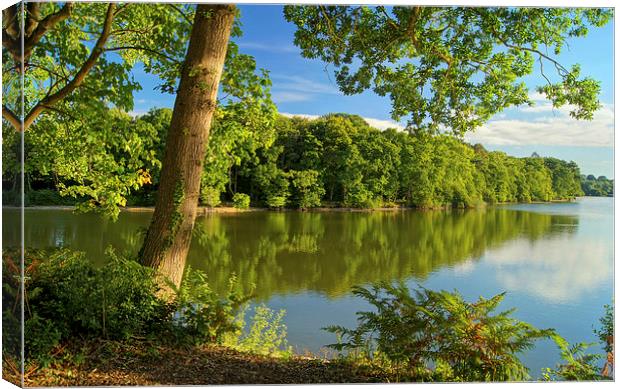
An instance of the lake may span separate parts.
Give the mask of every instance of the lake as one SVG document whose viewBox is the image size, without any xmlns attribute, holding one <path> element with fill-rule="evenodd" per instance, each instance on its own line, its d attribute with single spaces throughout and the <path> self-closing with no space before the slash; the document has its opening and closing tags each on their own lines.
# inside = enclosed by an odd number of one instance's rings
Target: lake
<svg viewBox="0 0 620 389">
<path fill-rule="evenodd" d="M 285 309 L 289 343 L 299 352 L 307 350 L 320 354 L 323 345 L 335 342 L 334 335 L 322 331 L 321 327 L 333 324 L 355 327 L 355 312 L 368 309 L 368 305 L 350 294 L 351 287 L 382 280 L 393 281 L 402 280 L 412 287 L 419 285 L 432 289 L 457 290 L 469 300 L 482 296 L 488 297 L 506 291 L 507 295 L 500 308 L 517 308 L 514 316 L 541 328 L 554 328 L 571 343 L 580 341 L 595 342 L 596 338 L 592 331 L 605 311 L 602 305 L 612 303 L 613 287 L 613 198 L 581 198 L 571 203 L 525 204 L 499 206 L 470 210 L 432 211 L 318 212 L 277 212 L 261 211 L 230 214 L 209 213 L 198 217 L 188 262 L 192 267 L 206 271 L 214 290 L 225 292 L 230 274 L 235 274 L 246 291 L 256 286 L 255 303 L 263 303 L 273 309 Z M 87 252 L 89 257 L 101 264 L 104 260 L 104 251 L 110 245 L 120 251 L 136 253 L 141 241 L 139 231 L 147 227 L 151 214 L 147 212 L 122 212 L 116 224 L 91 214 L 77 215 L 65 210 L 26 209 L 25 243 L 30 247 L 68 247 Z M 533 376 L 538 376 L 542 367 L 556 365 L 560 353 L 551 341 L 543 341 L 524 356 Z M 3 209 L 3 243 L 5 247 L 19 244 L 19 232 L 14 226 L 20 215 L 18 209 Z"/>
</svg>

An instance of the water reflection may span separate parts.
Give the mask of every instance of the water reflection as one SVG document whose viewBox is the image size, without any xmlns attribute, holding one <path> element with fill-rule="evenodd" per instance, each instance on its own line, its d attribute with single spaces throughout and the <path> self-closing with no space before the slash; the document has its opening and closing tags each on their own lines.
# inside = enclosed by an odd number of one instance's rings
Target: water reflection
<svg viewBox="0 0 620 389">
<path fill-rule="evenodd" d="M 352 285 L 363 284 L 376 281 L 414 278 L 421 281 L 431 273 L 442 268 L 466 265 L 470 267 L 488 249 L 498 247 L 515 238 L 532 242 L 544 236 L 565 235 L 575 231 L 578 221 L 577 217 L 523 212 L 503 209 L 487 209 L 470 211 L 428 212 L 324 213 L 259 213 L 239 215 L 208 215 L 198 220 L 189 262 L 193 267 L 205 270 L 216 290 L 224 291 L 229 273 L 235 273 L 243 285 L 255 285 L 259 299 L 269 299 L 272 295 L 315 291 L 332 298 L 341 296 L 349 292 Z"/>
<path fill-rule="evenodd" d="M 432 273 L 446 267 L 457 267 L 459 272 L 467 272 L 488 249 L 499 249 L 493 259 L 504 266 L 514 264 L 515 269 L 503 273 L 504 282 L 535 290 L 548 286 L 550 273 L 544 264 L 561 259 L 545 244 L 536 244 L 541 238 L 556 239 L 559 246 L 573 244 L 570 237 L 577 229 L 579 219 L 574 216 L 528 212 L 498 208 L 478 210 L 418 212 L 414 211 L 379 212 L 251 212 L 239 214 L 208 214 L 198 218 L 188 262 L 192 267 L 206 271 L 215 290 L 225 292 L 230 274 L 236 274 L 242 286 L 248 290 L 255 284 L 258 299 L 267 300 L 274 295 L 282 295 L 313 291 L 334 299 L 349 292 L 352 285 L 377 281 L 414 278 L 422 282 Z M 118 250 L 136 253 L 141 243 L 142 232 L 149 222 L 151 213 L 122 212 L 117 224 L 105 221 L 95 215 L 75 215 L 67 210 L 26 210 L 25 244 L 30 247 L 66 246 L 86 252 L 96 263 L 102 263 L 106 246 L 111 245 Z M 18 245 L 18 232 L 9 227 L 12 219 L 19 216 L 17 211 L 4 209 L 3 214 L 3 239 L 6 245 Z M 585 284 L 609 276 L 605 273 L 592 275 L 585 267 L 579 275 Z M 589 249 L 575 247 L 567 273 L 574 273 L 570 268 L 580 265 L 577 257 Z M 562 278 L 562 270 L 552 275 Z M 571 286 L 578 289 L 581 285 L 578 281 Z M 524 268 L 519 261 L 529 261 Z M 597 258 L 600 253 L 590 252 Z"/>
<path fill-rule="evenodd" d="M 495 274 L 500 284 L 505 286 L 506 290 L 519 291 L 553 303 L 564 303 L 576 300 L 601 286 L 612 278 L 613 264 L 613 258 L 612 247 L 606 242 L 599 240 L 575 240 L 569 235 L 561 235 L 537 242 L 518 240 L 510 243 L 500 249 L 487 254 L 486 259 L 496 270 Z"/>
</svg>

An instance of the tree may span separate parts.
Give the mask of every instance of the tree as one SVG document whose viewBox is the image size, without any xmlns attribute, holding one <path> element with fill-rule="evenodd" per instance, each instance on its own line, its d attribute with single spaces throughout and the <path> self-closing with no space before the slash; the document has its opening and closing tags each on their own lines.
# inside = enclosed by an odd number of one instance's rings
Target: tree
<svg viewBox="0 0 620 389">
<path fill-rule="evenodd" d="M 571 116 L 580 119 L 591 119 L 593 113 L 600 105 L 598 98 L 600 83 L 588 77 L 581 78 L 578 64 L 568 69 L 547 53 L 559 54 L 568 38 L 586 35 L 589 28 L 603 26 L 613 15 L 612 9 L 438 7 L 296 6 L 284 6 L 285 18 L 296 25 L 295 44 L 301 48 L 303 57 L 320 59 L 334 66 L 338 85 L 345 94 L 355 94 L 370 88 L 382 96 L 389 96 L 392 103 L 392 116 L 396 121 L 408 115 L 408 127 L 411 131 L 424 130 L 436 131 L 444 128 L 459 135 L 481 125 L 493 115 L 510 106 L 531 103 L 526 86 L 520 79 L 533 71 L 537 59 L 548 84 L 536 88 L 557 106 L 572 104 Z M 544 73 L 545 63 L 557 70 L 556 78 Z"/>
<path fill-rule="evenodd" d="M 85 201 L 81 205 L 101 211 L 106 215 L 115 217 L 130 191 L 148 182 L 153 156 L 142 154 L 146 147 L 137 136 L 149 132 L 129 124 L 130 118 L 119 120 L 119 111 L 133 110 L 133 92 L 142 88 L 131 78 L 131 69 L 140 61 L 146 70 L 163 78 L 162 89 L 168 89 L 176 82 L 179 58 L 184 54 L 187 31 L 190 26 L 181 7 L 163 4 L 115 3 L 28 2 L 24 6 L 20 3 L 3 10 L 3 119 L 11 126 L 3 126 L 3 138 L 10 141 L 3 144 L 3 153 L 11 144 L 18 146 L 19 138 L 8 134 L 10 130 L 26 131 L 25 147 L 42 145 L 43 149 L 32 149 L 26 157 L 39 165 L 54 166 L 56 157 L 64 162 L 59 177 L 72 182 L 70 191 L 59 186 L 61 193 L 85 196 Z M 22 70 L 24 81 L 24 126 L 20 120 Z M 124 149 L 130 158 L 117 158 L 112 148 Z M 20 24 L 22 19 L 24 23 L 23 37 Z M 49 168 L 44 168 L 43 174 L 49 173 Z M 21 42 L 23 38 L 24 44 L 22 57 Z M 146 145 L 152 140 L 144 137 Z M 176 34 L 179 39 L 169 39 Z"/>
<path fill-rule="evenodd" d="M 308 169 L 310 170 L 292 170 L 288 172 L 293 190 L 292 196 L 297 207 L 303 209 L 321 206 L 321 199 L 326 192 L 320 184 L 319 177 L 319 173 L 315 170 Z"/>
<path fill-rule="evenodd" d="M 21 2 L 3 10 L 3 118 L 19 131 L 28 130 L 42 114 L 53 111 L 62 113 L 65 120 L 84 110 L 98 111 L 110 103 L 121 109 L 129 110 L 133 108 L 132 92 L 141 87 L 131 79 L 129 72 L 135 63 L 143 60 L 147 71 L 162 76 L 168 84 L 176 79 L 175 59 L 185 48 L 185 35 L 189 27 L 180 8 L 168 5 L 128 3 L 79 3 L 29 2 L 22 6 Z M 24 79 L 24 107 L 23 127 L 20 119 L 21 103 L 21 84 L 22 68 Z M 24 20 L 23 37 L 20 24 Z M 176 34 L 179 39 L 169 39 Z M 24 44 L 22 53 L 21 40 Z"/>
<path fill-rule="evenodd" d="M 128 111 L 132 105 L 131 92 L 137 87 L 127 76 L 132 65 L 141 59 L 147 71 L 160 75 L 164 81 L 163 90 L 177 93 L 165 150 L 155 211 L 141 254 L 143 264 L 153 267 L 176 283 L 180 281 L 190 241 L 200 189 L 200 180 L 211 121 L 216 110 L 216 97 L 233 27 L 235 10 L 233 6 L 198 5 L 191 23 L 191 8 L 172 5 L 90 3 L 82 5 L 47 3 L 26 8 L 24 38 L 18 35 L 19 8 L 7 11 L 3 33 L 9 37 L 2 58 L 13 61 L 12 69 L 26 68 L 27 119 L 25 129 L 42 113 L 57 110 L 65 114 L 86 109 L 101 110 L 111 104 Z M 544 45 L 558 55 L 568 37 L 585 35 L 590 26 L 601 26 L 611 19 L 612 11 L 603 9 L 469 8 L 403 7 L 303 7 L 286 6 L 284 16 L 298 26 L 295 40 L 306 57 L 319 58 L 337 67 L 337 83 L 345 93 L 352 94 L 371 88 L 380 95 L 390 95 L 394 119 L 409 116 L 409 129 L 436 131 L 446 128 L 458 135 L 477 127 L 494 114 L 511 105 L 530 103 L 526 87 L 519 79 L 533 71 L 534 61 L 553 65 L 558 70 L 557 81 L 538 88 L 557 106 L 569 104 L 575 107 L 571 113 L 575 118 L 588 119 L 599 105 L 597 98 L 599 84 L 591 78 L 580 78 L 578 65 L 567 69 L 546 53 Z M 329 198 L 339 197 L 346 203 L 361 203 L 373 199 L 360 171 L 364 162 L 349 130 L 355 130 L 356 118 L 340 115 L 324 120 L 315 133 L 317 140 L 337 154 L 327 153 L 321 173 Z M 19 105 L 16 83 L 18 78 L 6 73 L 9 109 L 3 116 L 12 123 L 17 124 L 14 113 Z M 223 77 L 224 88 L 256 81 L 244 79 L 238 67 L 233 66 Z M 20 62 L 14 46 L 19 37 L 33 42 L 34 51 L 27 61 Z M 191 25 L 192 31 L 185 61 L 178 61 Z M 105 52 L 119 52 L 123 61 L 113 61 Z M 69 23 L 67 18 L 75 13 L 77 23 Z M 59 57 L 60 64 L 48 62 Z M 180 71 L 180 85 L 175 88 Z"/>
<path fill-rule="evenodd" d="M 141 261 L 144 265 L 154 268 L 176 285 L 180 284 L 191 239 L 197 208 L 205 149 L 213 116 L 216 109 L 218 90 L 236 10 L 234 5 L 221 5 L 199 4 L 196 9 L 189 45 L 183 67 L 167 139 L 155 209 L 140 255 Z"/>
</svg>

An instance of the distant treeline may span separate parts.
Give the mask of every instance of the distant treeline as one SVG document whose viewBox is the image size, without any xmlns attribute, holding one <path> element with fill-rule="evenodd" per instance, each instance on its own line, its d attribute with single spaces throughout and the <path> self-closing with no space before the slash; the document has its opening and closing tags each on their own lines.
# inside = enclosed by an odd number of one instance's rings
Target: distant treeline
<svg viewBox="0 0 620 389">
<path fill-rule="evenodd" d="M 415 135 L 393 129 L 382 131 L 371 127 L 358 115 L 332 114 L 314 120 L 278 116 L 271 128 L 245 132 L 241 129 L 235 134 L 227 123 L 221 121 L 216 124 L 212 133 L 203 176 L 201 202 L 214 207 L 222 201 L 231 201 L 235 192 L 249 195 L 254 206 L 308 208 L 322 206 L 337 206 L 363 208 L 402 205 L 424 208 L 451 207 L 471 207 L 486 203 L 567 200 L 582 195 L 579 167 L 574 163 L 552 158 L 531 157 L 527 158 L 515 158 L 500 152 L 489 152 L 481 145 L 471 145 L 447 135 Z M 139 204 L 152 198 L 152 186 L 146 186 L 134 201 Z M 141 119 L 157 123 L 162 112 L 152 112 Z"/>
<path fill-rule="evenodd" d="M 611 197 L 613 196 L 614 180 L 612 179 L 608 179 L 604 176 L 599 176 L 597 179 L 595 176 L 591 175 L 586 176 L 582 174 L 581 179 L 581 186 L 583 191 L 586 196 L 596 196 Z"/>
<path fill-rule="evenodd" d="M 369 208 L 402 205 L 422 208 L 471 207 L 487 203 L 568 200 L 584 194 L 610 195 L 613 185 L 607 180 L 583 178 L 575 162 L 537 156 L 518 158 L 495 151 L 488 151 L 481 144 L 471 145 L 448 135 L 411 134 L 393 129 L 383 131 L 370 127 L 359 115 L 331 114 L 313 120 L 275 115 L 273 120 L 265 121 L 260 114 L 241 110 L 221 111 L 216 117 L 211 133 L 202 180 L 200 203 L 215 207 L 223 201 L 232 201 L 235 194 L 248 194 L 253 206 L 307 208 L 326 206 Z M 88 195 L 95 192 L 101 202 L 106 192 L 118 196 L 121 179 L 140 181 L 124 194 L 128 205 L 153 205 L 171 109 L 155 109 L 137 119 L 118 112 L 113 115 L 113 126 L 119 129 L 114 138 L 96 139 L 99 133 L 92 131 L 84 141 L 76 142 L 74 132 L 63 145 L 63 139 L 37 138 L 35 133 L 26 138 L 27 157 L 31 161 L 27 168 L 27 204 L 71 203 L 72 197 L 59 198 L 57 188 L 81 200 L 90 201 Z M 3 183 L 3 190 L 15 187 L 5 165 Z M 49 131 L 63 138 L 68 131 L 51 122 Z M 93 145 L 88 153 L 75 152 L 89 142 Z M 13 201 L 10 191 L 5 191 L 5 203 Z M 122 145 L 130 135 L 131 147 Z M 74 150 L 67 147 L 70 141 L 77 143 Z"/>
</svg>

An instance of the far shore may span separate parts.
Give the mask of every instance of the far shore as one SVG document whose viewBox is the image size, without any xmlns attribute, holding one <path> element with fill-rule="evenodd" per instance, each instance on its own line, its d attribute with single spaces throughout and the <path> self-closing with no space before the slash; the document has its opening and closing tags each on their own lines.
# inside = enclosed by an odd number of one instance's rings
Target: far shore
<svg viewBox="0 0 620 389">
<path fill-rule="evenodd" d="M 233 213 L 258 212 L 264 211 L 277 212 L 369 212 L 376 211 L 387 212 L 416 210 L 420 211 L 458 209 L 460 208 L 441 207 L 433 208 L 422 208 L 403 206 L 368 208 L 334 207 L 320 207 L 304 209 L 297 209 L 287 208 L 273 209 L 262 207 L 253 207 L 241 209 L 230 206 L 219 206 L 215 207 L 199 206 L 197 214 L 220 213 L 230 214 Z M 547 202 L 541 201 L 533 201 L 529 203 L 507 202 L 502 202 L 494 204 L 484 204 L 480 206 L 464 209 L 477 209 L 484 208 L 488 206 L 499 206 L 523 204 L 545 204 L 574 202 L 577 199 L 568 199 L 564 200 L 552 200 Z M 36 205 L 34 206 L 26 206 L 25 209 L 34 210 L 74 210 L 76 206 L 58 205 Z M 129 206 L 127 207 L 120 207 L 121 211 L 130 212 L 152 212 L 155 206 Z M 20 209 L 20 207 L 16 206 L 3 205 L 2 209 Z M 601 197 L 599 196 L 582 196 L 585 197 Z"/>
</svg>

